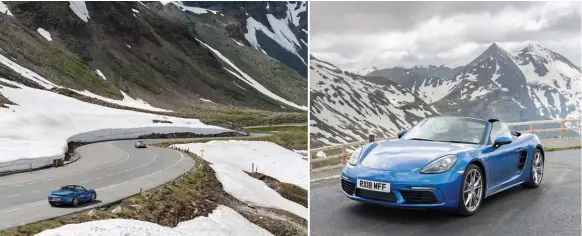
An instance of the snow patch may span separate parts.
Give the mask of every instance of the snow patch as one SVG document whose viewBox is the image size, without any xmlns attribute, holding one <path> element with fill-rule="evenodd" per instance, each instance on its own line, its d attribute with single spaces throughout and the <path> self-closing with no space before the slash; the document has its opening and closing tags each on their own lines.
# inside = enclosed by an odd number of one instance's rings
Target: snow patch
<svg viewBox="0 0 582 236">
<path fill-rule="evenodd" d="M 82 91 L 83 92 L 71 89 L 73 91 L 82 95 L 93 98 L 101 100 L 107 102 L 123 106 L 158 112 L 172 112 L 172 111 L 154 107 L 139 98 L 135 99 L 132 98 L 121 90 L 120 91 L 123 96 L 123 100 L 117 100 L 105 97 L 98 95 L 86 90 Z"/>
<path fill-rule="evenodd" d="M 175 5 L 183 11 L 188 11 L 197 14 L 205 14 L 209 12 L 211 12 L 214 14 L 215 14 L 220 11 L 205 9 L 207 8 L 192 7 L 183 5 L 182 2 L 170 2 Z"/>
<path fill-rule="evenodd" d="M 237 44 L 240 46 L 245 46 L 245 45 L 233 39 L 230 40 L 232 40 Z"/>
<path fill-rule="evenodd" d="M 40 35 L 44 37 L 47 41 L 52 41 L 52 40 L 51 36 L 49 32 L 42 28 L 38 28 L 37 31 Z"/>
<path fill-rule="evenodd" d="M 97 74 L 105 80 L 107 80 L 103 73 L 101 71 L 97 69 L 96 72 Z"/>
<path fill-rule="evenodd" d="M 50 89 L 54 87 L 59 87 L 36 73 L 30 70 L 19 65 L 13 61 L 4 56 L 5 55 L 0 54 L 0 63 L 8 67 L 16 72 L 22 76 L 34 82 L 47 89 Z"/>
<path fill-rule="evenodd" d="M 252 223 L 235 211 L 227 206 L 220 205 L 206 217 L 200 216 L 188 221 L 180 222 L 175 228 L 171 228 L 144 221 L 125 219 L 112 219 L 93 221 L 77 224 L 69 224 L 53 229 L 46 230 L 36 235 L 38 236 L 71 236 L 75 235 L 108 236 L 112 235 L 135 236 L 151 235 L 178 236 L 195 236 L 244 235 L 271 236 L 272 234 L 266 230 Z"/>
<path fill-rule="evenodd" d="M 141 13 L 136 9 L 132 8 L 131 10 L 135 13 Z"/>
<path fill-rule="evenodd" d="M 278 193 L 265 184 L 264 182 L 250 176 L 241 170 L 226 164 L 212 164 L 211 166 L 214 170 L 217 177 L 222 184 L 225 191 L 241 201 L 260 206 L 281 209 L 292 213 L 307 220 L 308 214 L 308 210 L 303 206 L 284 198 Z M 300 168 L 294 171 L 300 171 L 307 168 L 307 164 Z M 285 169 L 285 166 L 279 166 L 278 170 Z"/>
<path fill-rule="evenodd" d="M 298 105 L 283 98 L 275 94 L 267 89 L 237 67 L 227 58 L 221 54 L 221 53 L 198 39 L 195 39 L 203 45 L 208 48 L 221 59 L 228 64 L 235 70 L 239 73 L 238 77 L 233 71 L 226 70 L 233 74 L 237 77 L 257 90 L 267 96 L 273 99 L 281 102 L 289 106 L 302 110 L 307 110 L 307 107 Z"/>
<path fill-rule="evenodd" d="M 127 44 L 125 44 L 126 47 L 131 48 L 131 46 Z"/>
<path fill-rule="evenodd" d="M 297 51 L 297 48 L 301 48 L 300 42 L 289 28 L 287 19 L 276 19 L 272 14 L 267 14 L 267 18 L 270 24 L 273 29 L 273 32 L 268 29 L 265 25 L 251 17 L 247 18 L 247 31 L 244 35 L 248 42 L 256 49 L 260 50 L 264 52 L 257 40 L 256 31 L 259 30 L 279 44 L 279 45 L 299 58 L 305 63 L 303 59 Z"/>
<path fill-rule="evenodd" d="M 10 16 L 14 16 L 13 15 L 8 8 L 6 4 L 0 1 L 0 13 L 2 13 L 6 14 Z"/>
<path fill-rule="evenodd" d="M 82 20 L 87 23 L 90 18 L 86 5 L 85 1 L 69 1 L 70 4 L 69 5 L 70 9 Z"/>
<path fill-rule="evenodd" d="M 188 149 L 212 163 L 217 164 L 225 164 L 244 171 L 251 172 L 254 163 L 255 169 L 258 165 L 258 172 L 268 175 L 281 181 L 294 184 L 308 190 L 309 184 L 309 174 L 306 168 L 308 163 L 297 153 L 270 142 L 258 141 L 246 141 L 231 140 L 227 141 L 212 141 L 204 143 L 194 143 L 173 145 L 177 148 Z M 200 150 L 205 150 L 202 154 Z"/>
<path fill-rule="evenodd" d="M 208 102 L 213 103 L 213 101 L 207 99 L 201 98 L 199 99 L 205 102 Z"/>
</svg>

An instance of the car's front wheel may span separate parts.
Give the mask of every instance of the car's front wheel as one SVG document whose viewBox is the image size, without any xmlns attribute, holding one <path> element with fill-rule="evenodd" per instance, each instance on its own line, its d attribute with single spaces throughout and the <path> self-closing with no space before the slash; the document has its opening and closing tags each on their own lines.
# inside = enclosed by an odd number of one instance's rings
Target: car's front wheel
<svg viewBox="0 0 582 236">
<path fill-rule="evenodd" d="M 533 154 L 533 156 L 530 171 L 530 176 L 527 182 L 521 185 L 524 187 L 527 188 L 538 188 L 541 183 L 543 177 L 544 165 L 544 158 L 540 150 L 536 148 Z"/>
<path fill-rule="evenodd" d="M 96 193 L 92 192 L 94 193 L 91 193 L 91 202 L 92 202 L 96 200 Z"/>
<path fill-rule="evenodd" d="M 79 200 L 77 196 L 75 196 L 74 198 L 73 196 L 72 203 L 72 204 L 74 207 L 78 206 Z"/>
<path fill-rule="evenodd" d="M 465 169 L 462 180 L 460 192 L 460 197 L 459 202 L 458 213 L 465 216 L 469 216 L 475 213 L 479 208 L 483 198 L 484 194 L 484 178 L 483 174 L 478 166 L 471 164 Z"/>
</svg>

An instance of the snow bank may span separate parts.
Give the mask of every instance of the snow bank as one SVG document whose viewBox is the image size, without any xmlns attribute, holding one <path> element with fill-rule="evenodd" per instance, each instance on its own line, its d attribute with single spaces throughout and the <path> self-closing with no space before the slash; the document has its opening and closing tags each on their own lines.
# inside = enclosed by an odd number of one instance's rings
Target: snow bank
<svg viewBox="0 0 582 236">
<path fill-rule="evenodd" d="M 206 160 L 215 164 L 225 164 L 245 171 L 250 172 L 254 162 L 255 169 L 258 165 L 258 172 L 265 174 L 284 182 L 294 184 L 308 190 L 309 184 L 308 162 L 302 158 L 302 155 L 282 147 L 274 143 L 261 141 L 244 141 L 232 140 L 224 141 L 212 141 L 204 143 L 194 143 L 173 145 L 176 147 L 189 150 L 201 156 Z M 204 151 L 203 156 L 199 151 L 203 149 Z"/>
<path fill-rule="evenodd" d="M 245 235 L 267 236 L 272 234 L 266 230 L 252 223 L 231 208 L 225 206 L 219 205 L 213 212 L 206 217 L 201 216 L 188 221 L 179 223 L 175 228 L 181 232 L 190 232 L 197 235 L 219 236 L 234 235 Z"/>
<path fill-rule="evenodd" d="M 85 1 L 69 1 L 70 4 L 69 5 L 70 8 L 79 18 L 85 22 L 88 22 L 89 18 L 90 19 L 88 11 L 86 6 Z"/>
<path fill-rule="evenodd" d="M 138 138 L 135 136 L 150 132 L 176 131 L 200 133 L 221 133 L 229 130 L 219 127 L 206 125 L 196 119 L 177 118 L 105 107 L 80 101 L 63 95 L 39 89 L 34 89 L 20 84 L 20 88 L 0 87 L 0 93 L 18 105 L 9 105 L 8 109 L 0 108 L 0 159 L 0 163 L 12 162 L 22 159 L 29 159 L 30 164 L 42 157 L 47 161 L 56 156 L 62 156 L 68 141 L 86 141 L 108 140 L 120 138 Z M 154 123 L 153 120 L 165 120 L 173 123 Z M 79 135 L 92 131 L 92 135 L 87 136 Z M 0 81 L 8 81 L 1 78 Z"/>
<path fill-rule="evenodd" d="M 194 231 L 190 234 L 186 234 L 168 227 L 158 225 L 153 223 L 142 221 L 123 219 L 110 219 L 106 220 L 92 221 L 78 224 L 69 224 L 53 229 L 46 230 L 36 235 L 37 236 L 79 236 L 83 235 L 100 236 L 139 236 L 150 235 L 179 236 L 185 236 L 194 235 Z"/>
<path fill-rule="evenodd" d="M 4 3 L 0 1 L 0 13 L 2 13 L 6 14 L 10 16 L 14 16 L 13 15 L 8 8 Z"/>
<path fill-rule="evenodd" d="M 51 36 L 49 32 L 42 28 L 38 28 L 37 31 L 40 35 L 44 37 L 47 41 L 52 41 L 52 40 Z"/>
<path fill-rule="evenodd" d="M 244 236 L 248 235 L 267 236 L 272 235 L 267 231 L 253 224 L 235 211 L 225 206 L 220 205 L 207 217 L 198 217 L 192 220 L 179 223 L 175 228 L 171 228 L 148 222 L 135 220 L 123 219 L 113 219 L 93 221 L 77 224 L 69 224 L 53 229 L 46 230 L 36 235 L 38 236 L 79 236 L 83 235 L 100 236 L 141 236 L 148 235 L 155 236 L 159 235 L 168 236 Z"/>
<path fill-rule="evenodd" d="M 172 111 L 154 107 L 149 104 L 146 102 L 138 98 L 134 99 L 122 91 L 120 90 L 124 98 L 121 100 L 117 100 L 101 96 L 90 92 L 86 90 L 82 91 L 79 91 L 71 89 L 73 91 L 82 95 L 93 98 L 101 100 L 107 102 L 124 106 L 153 111 L 164 112 L 172 112 Z"/>
<path fill-rule="evenodd" d="M 221 59 L 232 67 L 238 74 L 232 71 L 228 70 L 231 73 L 235 75 L 235 76 L 256 89 L 257 90 L 265 95 L 270 97 L 275 100 L 279 101 L 289 106 L 302 110 L 306 111 L 308 107 L 298 105 L 283 98 L 270 91 L 241 70 L 232 63 L 229 59 L 224 56 L 218 51 L 214 49 L 200 40 L 196 39 L 200 43 L 208 48 Z"/>
<path fill-rule="evenodd" d="M 211 166 L 214 170 L 218 179 L 222 184 L 225 191 L 241 201 L 260 206 L 281 209 L 292 213 L 305 219 L 308 217 L 308 209 L 292 201 L 286 199 L 268 186 L 262 181 L 252 177 L 240 169 L 234 167 L 227 164 L 212 164 Z M 279 169 L 284 169 L 286 166 L 279 166 Z M 307 166 L 301 168 L 307 170 Z M 303 170 L 295 170 L 300 172 Z"/>
</svg>

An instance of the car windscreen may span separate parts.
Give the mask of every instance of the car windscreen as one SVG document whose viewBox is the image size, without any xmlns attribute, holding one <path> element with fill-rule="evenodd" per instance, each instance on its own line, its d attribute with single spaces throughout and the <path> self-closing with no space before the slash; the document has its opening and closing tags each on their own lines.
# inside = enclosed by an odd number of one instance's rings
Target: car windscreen
<svg viewBox="0 0 582 236">
<path fill-rule="evenodd" d="M 485 135 L 487 127 L 487 122 L 468 118 L 446 117 L 435 117 L 433 118 L 428 118 L 421 122 L 405 134 L 401 139 L 416 140 L 435 141 L 459 143 L 466 143 L 481 144 Z"/>
</svg>

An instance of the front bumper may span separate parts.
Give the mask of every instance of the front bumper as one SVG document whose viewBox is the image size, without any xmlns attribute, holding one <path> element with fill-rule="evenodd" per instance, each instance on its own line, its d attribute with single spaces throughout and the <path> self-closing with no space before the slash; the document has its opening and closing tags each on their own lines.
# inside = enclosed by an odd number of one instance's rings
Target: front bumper
<svg viewBox="0 0 582 236">
<path fill-rule="evenodd" d="M 457 209 L 460 197 L 460 188 L 463 174 L 463 170 L 453 170 L 454 168 L 444 173 L 438 174 L 422 174 L 418 172 L 419 170 L 407 172 L 386 171 L 373 169 L 360 166 L 354 167 L 348 165 L 343 169 L 341 178 L 343 193 L 351 199 L 359 201 L 396 207 L 411 208 L 453 210 Z M 356 188 L 357 179 L 361 179 L 373 181 L 390 183 L 390 193 L 368 192 Z"/>
</svg>

